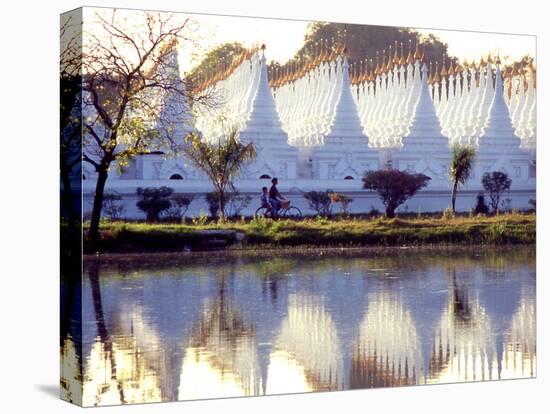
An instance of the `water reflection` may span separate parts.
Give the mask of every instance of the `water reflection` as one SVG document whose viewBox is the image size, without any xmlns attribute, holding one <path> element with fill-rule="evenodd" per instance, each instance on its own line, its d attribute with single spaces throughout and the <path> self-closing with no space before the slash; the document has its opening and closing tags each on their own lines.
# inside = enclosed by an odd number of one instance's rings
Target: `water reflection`
<svg viewBox="0 0 550 414">
<path fill-rule="evenodd" d="M 191 399 L 259 395 L 261 381 L 254 326 L 252 322 L 246 319 L 227 291 L 225 269 L 221 269 L 218 275 L 218 294 L 215 298 L 206 300 L 202 307 L 203 311 L 199 320 L 192 329 L 186 348 L 180 376 L 178 399 L 182 400 Z"/>
<path fill-rule="evenodd" d="M 61 343 L 63 397 L 89 406 L 363 388 L 532 377 L 536 375 L 535 275 L 533 248 L 516 249 L 508 251 L 423 254 L 416 252 L 368 257 L 363 253 L 343 257 L 313 254 L 272 257 L 228 255 L 216 257 L 198 256 L 185 263 L 171 263 L 159 258 L 162 265 L 148 263 L 132 264 L 89 261 L 82 287 L 82 327 L 70 325 Z"/>
<path fill-rule="evenodd" d="M 405 307 L 400 297 L 393 292 L 383 291 L 370 294 L 368 300 L 368 309 L 359 329 L 357 345 L 353 355 L 350 377 L 350 388 L 361 388 L 384 387 L 419 384 L 419 375 L 423 372 L 420 348 L 420 341 L 412 315 Z"/>
<path fill-rule="evenodd" d="M 267 380 L 266 394 L 277 394 L 297 392 L 322 391 L 342 389 L 343 367 L 342 352 L 335 323 L 326 308 L 322 297 L 299 294 L 291 294 L 288 299 L 288 305 L 286 315 L 282 323 L 275 343 L 275 347 L 270 357 Z"/>
</svg>

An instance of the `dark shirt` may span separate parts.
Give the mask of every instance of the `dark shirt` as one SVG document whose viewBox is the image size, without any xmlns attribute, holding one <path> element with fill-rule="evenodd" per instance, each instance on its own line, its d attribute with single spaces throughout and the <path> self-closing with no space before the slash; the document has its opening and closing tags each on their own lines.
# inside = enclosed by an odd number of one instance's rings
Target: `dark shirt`
<svg viewBox="0 0 550 414">
<path fill-rule="evenodd" d="M 276 184 L 273 184 L 270 189 L 269 192 L 269 197 L 273 199 L 277 199 L 277 197 L 280 197 L 280 194 L 277 189 L 275 185 Z"/>
</svg>

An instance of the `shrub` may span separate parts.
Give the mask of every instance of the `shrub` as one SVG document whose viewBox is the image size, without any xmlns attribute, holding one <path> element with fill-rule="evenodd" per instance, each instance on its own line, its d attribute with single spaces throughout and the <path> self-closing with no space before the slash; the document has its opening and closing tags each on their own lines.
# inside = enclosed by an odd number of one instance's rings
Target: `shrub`
<svg viewBox="0 0 550 414">
<path fill-rule="evenodd" d="M 334 192 L 330 194 L 331 202 L 337 204 L 339 204 L 341 209 L 342 214 L 347 215 L 349 215 L 349 205 L 353 202 L 352 198 L 340 193 L 334 193 Z"/>
<path fill-rule="evenodd" d="M 380 215 L 380 211 L 373 206 L 371 206 L 371 208 L 368 213 L 369 216 L 376 216 Z"/>
<path fill-rule="evenodd" d="M 194 197 L 191 193 L 191 195 L 177 194 L 179 195 L 174 195 L 171 199 L 171 206 L 167 209 L 162 212 L 162 217 L 168 221 L 177 222 L 181 222 L 185 215 Z"/>
<path fill-rule="evenodd" d="M 312 191 L 304 193 L 304 197 L 307 201 L 310 208 L 322 216 L 329 217 L 332 212 L 331 194 L 334 192 L 332 190 L 328 190 L 324 192 L 320 191 Z"/>
<path fill-rule="evenodd" d="M 454 215 L 452 207 L 448 207 L 444 210 L 443 214 L 442 219 L 446 220 L 450 220 L 450 219 L 454 218 Z"/>
<path fill-rule="evenodd" d="M 207 223 L 208 219 L 208 216 L 202 210 L 199 215 L 200 216 L 194 217 L 193 216 L 192 223 L 194 225 L 199 226 L 203 226 Z"/>
<path fill-rule="evenodd" d="M 243 196 L 237 191 L 224 193 L 225 205 L 224 217 L 236 217 L 240 216 L 243 210 L 249 205 L 252 200 L 251 195 Z M 205 199 L 208 203 L 210 215 L 213 219 L 217 218 L 219 214 L 219 192 L 213 192 L 205 194 Z"/>
<path fill-rule="evenodd" d="M 258 216 L 255 215 L 252 219 L 250 223 L 250 228 L 254 231 L 255 231 L 259 233 L 264 233 L 270 228 L 271 224 L 271 220 L 270 220 L 266 218 L 262 215 Z"/>
<path fill-rule="evenodd" d="M 485 173 L 482 178 L 482 184 L 485 190 L 489 193 L 490 203 L 494 213 L 498 213 L 500 205 L 500 199 L 503 193 L 509 190 L 511 186 L 512 181 L 505 172 L 498 171 L 494 171 L 489 173 Z"/>
<path fill-rule="evenodd" d="M 251 195 L 243 196 L 237 191 L 232 192 L 234 193 L 229 193 L 226 197 L 227 202 L 226 207 L 226 215 L 230 217 L 236 217 L 240 216 L 243 210 L 246 209 L 252 200 Z"/>
<path fill-rule="evenodd" d="M 326 216 L 317 215 L 315 219 L 315 223 L 319 225 L 327 225 L 329 222 Z"/>
<path fill-rule="evenodd" d="M 493 223 L 495 224 L 491 224 L 488 228 L 487 241 L 491 243 L 500 243 L 504 242 L 505 237 L 507 229 L 506 224 L 502 223 Z"/>
<path fill-rule="evenodd" d="M 104 213 L 112 220 L 118 220 L 122 218 L 122 216 L 127 209 L 119 202 L 122 198 L 119 194 L 113 193 L 105 193 L 103 199 L 102 208 Z"/>
<path fill-rule="evenodd" d="M 473 211 L 475 215 L 482 214 L 488 214 L 489 209 L 485 201 L 484 194 L 479 192 L 476 198 L 476 204 Z"/>
<path fill-rule="evenodd" d="M 531 206 L 533 211 L 536 211 L 536 200 L 534 199 L 529 199 L 528 202 L 530 206 Z"/>
<path fill-rule="evenodd" d="M 403 171 L 392 169 L 389 170 L 367 171 L 363 178 L 363 188 L 369 190 L 377 192 L 386 209 L 386 213 L 387 217 L 391 218 L 395 217 L 395 211 L 399 206 L 412 197 L 422 188 L 426 186 L 431 178 L 423 174 L 413 174 Z"/>
<path fill-rule="evenodd" d="M 159 188 L 151 188 L 153 187 L 143 188 L 139 187 L 136 192 L 140 200 L 137 201 L 136 205 L 138 209 L 146 214 L 146 218 L 148 222 L 154 222 L 159 220 L 159 215 L 164 211 L 170 208 L 172 204 L 170 200 L 173 190 L 170 188 L 164 186 Z"/>
</svg>

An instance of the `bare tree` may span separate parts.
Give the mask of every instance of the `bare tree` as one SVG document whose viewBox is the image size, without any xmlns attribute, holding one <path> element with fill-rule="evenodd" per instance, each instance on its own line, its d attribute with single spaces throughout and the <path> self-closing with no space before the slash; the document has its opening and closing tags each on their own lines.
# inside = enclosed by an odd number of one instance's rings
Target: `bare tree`
<svg viewBox="0 0 550 414">
<path fill-rule="evenodd" d="M 82 51 L 83 81 L 83 119 L 84 141 L 83 160 L 92 165 L 97 173 L 97 179 L 89 232 L 92 242 L 98 239 L 104 191 L 110 168 L 115 165 L 120 169 L 128 164 L 134 156 L 160 150 L 175 151 L 183 137 L 177 135 L 177 125 L 162 125 L 158 122 L 167 102 L 184 102 L 184 105 L 171 105 L 171 115 L 177 123 L 186 118 L 189 106 L 194 101 L 206 101 L 209 97 L 190 94 L 175 67 L 175 45 L 182 42 L 194 45 L 193 39 L 186 34 L 190 25 L 189 18 L 176 22 L 171 14 L 144 12 L 131 20 L 133 27 L 128 27 L 127 21 L 119 18 L 115 9 L 108 18 L 97 12 L 95 25 L 90 25 L 92 31 L 84 33 L 84 43 Z"/>
</svg>

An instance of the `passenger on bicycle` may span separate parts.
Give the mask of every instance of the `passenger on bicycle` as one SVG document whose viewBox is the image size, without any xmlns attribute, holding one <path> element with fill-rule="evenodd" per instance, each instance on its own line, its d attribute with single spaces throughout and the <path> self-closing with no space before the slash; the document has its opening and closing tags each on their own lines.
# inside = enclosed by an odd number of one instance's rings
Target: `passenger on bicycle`
<svg viewBox="0 0 550 414">
<path fill-rule="evenodd" d="M 278 210 L 281 208 L 282 202 L 288 203 L 288 200 L 282 196 L 277 189 L 278 179 L 273 177 L 272 181 L 272 185 L 269 191 L 269 202 L 272 208 L 271 215 L 274 218 L 278 216 Z"/>
<path fill-rule="evenodd" d="M 271 206 L 269 202 L 269 197 L 268 188 L 264 186 L 262 188 L 261 203 L 261 207 L 266 208 L 266 212 L 264 213 L 264 217 L 268 217 L 267 216 L 271 211 L 272 210 Z"/>
</svg>

